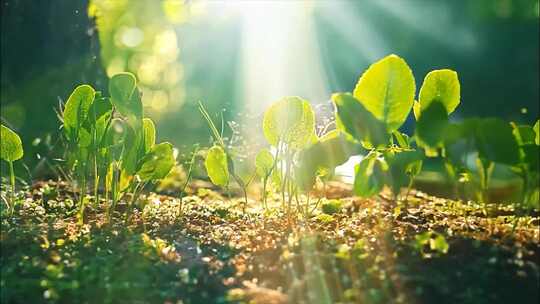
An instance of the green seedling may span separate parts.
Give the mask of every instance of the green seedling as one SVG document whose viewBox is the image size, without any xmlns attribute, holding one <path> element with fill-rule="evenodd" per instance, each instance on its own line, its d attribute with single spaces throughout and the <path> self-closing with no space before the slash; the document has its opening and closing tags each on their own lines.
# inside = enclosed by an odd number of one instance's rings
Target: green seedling
<svg viewBox="0 0 540 304">
<path fill-rule="evenodd" d="M 80 192 L 79 197 L 79 211 L 78 216 L 80 225 L 83 223 L 86 195 L 86 189 L 87 175 L 89 167 L 89 163 L 91 158 L 92 145 L 94 137 L 91 132 L 86 126 L 91 106 L 94 102 L 96 94 L 95 90 L 90 85 L 80 85 L 72 92 L 67 101 L 63 113 L 63 125 L 65 134 L 68 144 L 68 161 L 71 171 L 75 172 L 79 185 Z"/>
<path fill-rule="evenodd" d="M 111 191 L 112 203 L 107 205 L 107 213 L 110 219 L 110 213 L 126 191 L 132 190 L 132 205 L 146 184 L 160 179 L 167 175 L 175 162 L 172 145 L 168 143 L 155 144 L 156 132 L 154 123 L 148 118 L 143 118 L 142 104 L 134 76 L 129 73 L 120 73 L 111 78 L 109 84 L 110 97 L 105 97 L 88 85 L 78 86 L 69 97 L 63 113 L 63 125 L 68 144 L 68 163 L 80 182 L 79 223 L 83 224 L 84 216 L 87 177 L 92 170 L 94 177 L 94 193 L 95 201 L 99 202 L 98 193 L 100 180 L 105 180 L 106 203 Z"/>
<path fill-rule="evenodd" d="M 257 174 L 261 179 L 263 186 L 262 192 L 263 196 L 262 202 L 265 209 L 267 209 L 267 188 L 268 182 L 271 176 L 274 169 L 275 164 L 274 157 L 268 149 L 262 149 L 257 155 L 255 160 L 256 170 Z"/>
<path fill-rule="evenodd" d="M 208 160 L 208 155 L 205 164 L 209 176 L 214 184 L 228 189 L 229 183 L 229 177 L 232 177 L 242 190 L 244 195 L 244 201 L 243 212 L 248 205 L 247 188 L 252 180 L 252 178 L 246 179 L 242 178 L 235 169 L 233 154 L 231 150 L 226 145 L 221 132 L 219 132 L 213 121 L 201 102 L 199 102 L 199 110 L 201 114 L 206 121 L 208 125 L 215 142 L 214 146 L 209 151 L 210 160 Z M 222 162 L 225 160 L 226 165 Z"/>
<path fill-rule="evenodd" d="M 273 167 L 279 175 L 279 179 L 281 186 L 282 202 L 289 216 L 291 215 L 291 209 L 293 197 L 298 198 L 298 185 L 294 175 L 296 164 L 295 159 L 298 153 L 316 141 L 315 128 L 315 115 L 310 103 L 299 97 L 285 97 L 274 103 L 265 111 L 263 121 L 263 133 L 269 144 L 276 148 L 276 154 Z"/>
<path fill-rule="evenodd" d="M 385 185 L 390 185 L 396 198 L 401 188 L 407 185 L 409 190 L 415 177 L 420 171 L 422 166 L 422 157 L 412 145 L 416 141 L 398 130 L 405 121 L 413 107 L 415 91 L 415 82 L 411 70 L 403 59 L 395 55 L 390 55 L 371 65 L 368 69 L 360 78 L 352 95 L 347 93 L 333 94 L 332 99 L 336 109 L 336 121 L 337 128 L 347 135 L 349 139 L 359 143 L 368 150 L 368 154 L 355 168 L 354 192 L 359 196 L 368 197 L 379 193 Z"/>
<path fill-rule="evenodd" d="M 14 171 L 13 162 L 18 160 L 22 158 L 24 154 L 22 143 L 21 139 L 15 132 L 3 125 L 0 125 L 0 158 L 8 162 L 10 175 L 11 191 L 11 197 L 10 201 L 13 206 L 15 203 L 15 175 Z M 10 209 L 10 205 L 8 203 L 7 207 Z"/>
</svg>

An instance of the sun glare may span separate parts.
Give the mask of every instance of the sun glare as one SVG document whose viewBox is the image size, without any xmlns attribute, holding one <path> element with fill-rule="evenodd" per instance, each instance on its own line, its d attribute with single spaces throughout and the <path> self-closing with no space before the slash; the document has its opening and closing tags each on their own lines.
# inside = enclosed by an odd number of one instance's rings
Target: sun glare
<svg viewBox="0 0 540 304">
<path fill-rule="evenodd" d="M 211 3 L 215 6 L 221 6 L 224 11 L 237 15 L 241 21 L 241 58 L 238 76 L 241 85 L 238 89 L 246 110 L 254 114 L 260 114 L 266 106 L 283 96 L 297 95 L 305 97 L 313 103 L 319 103 L 327 100 L 330 92 L 325 78 L 312 16 L 314 8 L 313 2 L 301 1 L 234 1 L 230 2 Z"/>
</svg>

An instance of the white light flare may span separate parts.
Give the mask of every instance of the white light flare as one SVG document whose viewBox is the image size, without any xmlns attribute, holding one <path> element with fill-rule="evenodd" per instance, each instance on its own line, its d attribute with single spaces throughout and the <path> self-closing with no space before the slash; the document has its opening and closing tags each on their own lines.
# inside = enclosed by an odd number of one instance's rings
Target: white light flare
<svg viewBox="0 0 540 304">
<path fill-rule="evenodd" d="M 241 40 L 241 60 L 239 88 L 247 111 L 255 115 L 259 114 L 273 102 L 285 96 L 300 96 L 315 104 L 328 100 L 330 94 L 320 54 L 312 16 L 313 4 L 309 1 L 235 1 L 228 4 L 230 8 L 238 12 L 242 19 Z"/>
</svg>

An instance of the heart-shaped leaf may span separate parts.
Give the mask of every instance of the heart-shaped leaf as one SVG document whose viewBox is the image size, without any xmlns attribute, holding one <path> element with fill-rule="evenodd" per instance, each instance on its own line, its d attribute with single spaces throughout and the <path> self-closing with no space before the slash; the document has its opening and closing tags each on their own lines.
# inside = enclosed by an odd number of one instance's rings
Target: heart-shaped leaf
<svg viewBox="0 0 540 304">
<path fill-rule="evenodd" d="M 363 74 L 360 78 L 353 92 L 354 97 L 360 101 L 368 111 L 369 111 L 379 120 L 385 123 L 389 133 L 399 128 L 405 121 L 412 107 L 415 93 L 415 81 L 411 70 L 405 61 L 401 58 L 392 54 L 378 61 L 370 66 Z"/>
<path fill-rule="evenodd" d="M 0 157 L 5 160 L 9 162 L 15 161 L 23 157 L 23 149 L 22 142 L 19 136 L 15 132 L 3 125 L 0 125 Z"/>
<path fill-rule="evenodd" d="M 216 185 L 224 187 L 228 186 L 229 180 L 229 174 L 227 156 L 225 152 L 222 147 L 215 145 L 209 149 L 205 162 L 205 167 L 208 175 L 211 181 Z"/>
<path fill-rule="evenodd" d="M 282 141 L 292 148 L 298 150 L 307 146 L 311 141 L 315 126 L 315 116 L 311 105 L 305 100 L 299 97 L 286 97 L 271 105 L 264 114 L 263 125 L 264 136 L 271 145 L 276 146 Z"/>
</svg>

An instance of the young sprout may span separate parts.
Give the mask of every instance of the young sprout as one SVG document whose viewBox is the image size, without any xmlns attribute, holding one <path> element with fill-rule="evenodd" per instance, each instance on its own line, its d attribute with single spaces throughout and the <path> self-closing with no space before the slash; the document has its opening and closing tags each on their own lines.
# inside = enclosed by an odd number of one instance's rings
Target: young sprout
<svg viewBox="0 0 540 304">
<path fill-rule="evenodd" d="M 79 187 L 80 189 L 79 206 L 78 219 L 80 225 L 84 220 L 84 215 L 86 195 L 86 186 L 88 166 L 90 159 L 90 154 L 93 139 L 91 131 L 88 127 L 87 121 L 90 110 L 95 98 L 96 92 L 90 85 L 80 85 L 72 92 L 67 101 L 63 113 L 63 125 L 65 134 L 68 141 L 69 159 L 70 167 L 75 171 L 80 183 Z"/>
<path fill-rule="evenodd" d="M 207 171 L 217 169 L 218 172 L 214 172 L 211 174 L 218 174 L 215 180 L 219 183 L 214 183 L 219 186 L 228 187 L 229 183 L 229 174 L 241 188 L 244 195 L 244 204 L 243 209 L 244 213 L 248 203 L 247 188 L 252 179 L 245 181 L 242 178 L 235 170 L 233 157 L 231 152 L 226 145 L 221 132 L 218 131 L 213 121 L 201 102 L 199 100 L 199 110 L 201 114 L 207 122 L 213 137 L 216 142 L 214 146 L 208 152 L 212 152 L 211 157 L 217 157 L 216 159 L 212 159 L 208 164 Z M 223 165 L 223 158 L 225 158 L 226 166 Z M 226 180 L 226 183 L 222 182 Z M 213 182 L 212 177 L 210 177 Z M 222 126 L 223 128 L 223 121 Z"/>
<path fill-rule="evenodd" d="M 11 204 L 15 205 L 15 175 L 13 166 L 13 162 L 22 158 L 24 153 L 21 139 L 16 133 L 4 125 L 0 125 L 0 158 L 4 159 L 9 165 L 10 178 L 11 188 Z M 10 208 L 9 203 L 6 207 Z"/>
<path fill-rule="evenodd" d="M 263 185 L 263 190 L 262 188 L 263 196 L 263 205 L 266 210 L 268 208 L 267 203 L 267 188 L 268 182 L 272 174 L 275 164 L 274 157 L 268 149 L 262 149 L 257 155 L 255 160 L 256 170 L 257 175 L 261 178 Z"/>
</svg>

